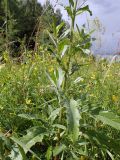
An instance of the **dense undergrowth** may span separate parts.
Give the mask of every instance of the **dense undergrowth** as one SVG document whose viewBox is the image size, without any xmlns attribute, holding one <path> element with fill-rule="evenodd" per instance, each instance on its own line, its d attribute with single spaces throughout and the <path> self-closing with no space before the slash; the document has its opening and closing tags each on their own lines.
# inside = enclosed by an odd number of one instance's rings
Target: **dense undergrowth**
<svg viewBox="0 0 120 160">
<path fill-rule="evenodd" d="M 21 64 L 16 62 L 8 56 L 7 52 L 4 53 L 5 66 L 0 68 L 0 140 L 0 160 L 33 160 L 37 159 L 46 160 L 120 160 L 120 103 L 120 91 L 119 80 L 120 70 L 119 72 L 120 63 L 111 63 L 106 60 L 97 60 L 91 55 L 85 55 L 88 53 L 91 43 L 90 34 L 86 34 L 83 27 L 81 30 L 76 26 L 78 32 L 78 36 L 77 40 L 74 33 L 75 21 L 75 17 L 87 10 L 91 14 L 88 6 L 77 8 L 77 2 L 69 0 L 70 6 L 66 7 L 68 14 L 71 18 L 71 29 L 68 29 L 60 36 L 60 29 L 65 25 L 63 22 L 57 27 L 54 22 L 52 32 L 47 32 L 50 38 L 50 43 L 39 47 L 37 52 L 33 54 L 29 51 L 23 53 Z"/>
<path fill-rule="evenodd" d="M 36 54 L 34 57 L 28 57 L 26 63 L 16 64 L 10 61 L 1 69 L 0 74 L 1 79 L 0 80 L 0 121 L 1 135 L 5 136 L 1 140 L 1 147 L 3 147 L 3 152 L 0 148 L 1 154 L 5 155 L 3 159 L 10 154 L 12 158 L 10 159 L 15 159 L 13 151 L 17 153 L 16 158 L 17 159 L 21 159 L 16 145 L 12 142 L 15 140 L 10 137 L 14 136 L 18 138 L 20 142 L 15 141 L 20 147 L 22 139 L 24 149 L 26 149 L 24 145 L 28 144 L 28 148 L 33 150 L 41 159 L 51 159 L 45 156 L 52 157 L 52 148 L 55 153 L 57 152 L 66 159 L 70 159 L 72 155 L 76 160 L 78 156 L 82 159 L 86 159 L 82 155 L 85 157 L 90 157 L 87 159 L 102 159 L 101 156 L 105 159 L 110 159 L 115 152 L 115 159 L 119 159 L 119 151 L 120 139 L 118 130 L 120 130 L 119 120 L 116 115 L 120 115 L 120 103 L 119 96 L 120 98 L 119 81 L 119 63 L 113 63 L 109 68 L 109 63 L 103 60 L 95 61 L 92 56 L 90 57 L 81 57 L 78 63 L 82 64 L 77 72 L 71 76 L 71 85 L 68 90 L 67 96 L 74 101 L 71 103 L 77 103 L 80 113 L 79 140 L 73 143 L 67 133 L 65 113 L 63 114 L 61 124 L 59 121 L 59 116 L 60 108 L 59 100 L 46 74 L 47 70 L 51 76 L 58 66 L 56 61 L 50 56 L 46 56 L 45 60 Z M 107 116 L 109 122 L 107 122 L 105 118 L 105 122 L 115 128 L 114 129 L 103 124 L 98 117 L 100 111 L 107 111 L 109 115 L 103 115 L 102 119 Z M 61 132 L 61 137 L 59 141 L 61 148 L 57 148 L 56 144 L 57 138 L 57 133 L 60 128 Z M 35 159 L 30 152 L 26 155 L 28 159 Z M 77 117 L 76 112 L 73 108 L 75 118 Z M 69 149 L 65 146 L 68 145 Z M 40 132 L 44 132 L 41 135 Z M 108 153 L 105 153 L 107 149 Z M 11 150 L 13 150 L 11 155 Z"/>
</svg>

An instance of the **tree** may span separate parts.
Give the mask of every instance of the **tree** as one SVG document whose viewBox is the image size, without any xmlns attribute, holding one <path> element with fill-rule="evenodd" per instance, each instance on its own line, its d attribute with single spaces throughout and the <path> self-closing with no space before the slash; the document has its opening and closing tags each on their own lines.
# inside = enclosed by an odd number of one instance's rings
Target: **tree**
<svg viewBox="0 0 120 160">
<path fill-rule="evenodd" d="M 60 12 L 60 10 L 58 10 L 55 12 L 53 7 L 48 0 L 44 6 L 42 6 L 38 1 L 38 0 L 0 0 L 0 35 L 2 35 L 2 41 L 6 41 L 0 44 L 2 46 L 5 42 L 8 49 L 9 47 L 9 49 L 12 54 L 16 52 L 19 48 L 22 40 L 23 41 L 24 39 L 25 46 L 29 49 L 33 49 L 35 45 L 35 41 L 39 42 L 42 40 L 40 40 L 43 34 L 43 31 L 50 28 L 53 21 L 53 17 L 56 17 L 57 21 L 57 26 L 62 20 L 62 16 Z"/>
</svg>

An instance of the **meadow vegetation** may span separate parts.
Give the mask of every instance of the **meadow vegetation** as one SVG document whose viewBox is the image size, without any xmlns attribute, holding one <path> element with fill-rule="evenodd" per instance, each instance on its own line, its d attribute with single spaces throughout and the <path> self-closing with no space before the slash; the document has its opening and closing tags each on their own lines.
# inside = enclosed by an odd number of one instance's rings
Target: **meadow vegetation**
<svg viewBox="0 0 120 160">
<path fill-rule="evenodd" d="M 15 58 L 11 57 L 8 50 L 2 51 L 3 63 L 0 68 L 0 159 L 3 160 L 73 160 L 120 160 L 120 78 L 120 62 L 114 62 L 111 63 L 106 60 L 98 60 L 91 54 L 90 49 L 92 41 L 91 35 L 92 31 L 86 34 L 84 26 L 80 28 L 75 24 L 75 17 L 87 11 L 91 16 L 92 13 L 89 8 L 89 6 L 78 6 L 77 1 L 69 0 L 69 6 L 65 7 L 71 20 L 71 24 L 69 28 L 63 20 L 58 24 L 55 16 L 52 21 L 52 26 L 50 30 L 45 28 L 45 32 L 48 40 L 45 44 L 39 44 L 36 50 L 22 50 L 22 56 Z M 17 60 L 21 57 L 20 61 Z"/>
</svg>

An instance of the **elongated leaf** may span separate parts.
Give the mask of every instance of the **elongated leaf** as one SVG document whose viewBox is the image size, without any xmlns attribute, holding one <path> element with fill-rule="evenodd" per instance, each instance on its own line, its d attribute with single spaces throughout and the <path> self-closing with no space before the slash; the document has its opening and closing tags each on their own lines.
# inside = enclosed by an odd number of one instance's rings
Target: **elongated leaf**
<svg viewBox="0 0 120 160">
<path fill-rule="evenodd" d="M 42 142 L 43 138 L 44 138 L 44 134 L 40 134 L 42 135 L 38 135 L 33 138 L 26 144 L 27 148 L 31 148 L 33 146 L 37 143 L 40 142 L 38 143 Z"/>
<path fill-rule="evenodd" d="M 80 38 L 81 37 L 81 33 L 79 28 L 77 24 L 76 23 L 77 30 L 79 34 Z"/>
<path fill-rule="evenodd" d="M 83 52 L 84 53 L 88 55 L 90 55 L 91 51 L 88 49 L 81 49 Z"/>
<path fill-rule="evenodd" d="M 52 26 L 54 35 L 56 38 L 57 33 L 56 28 L 56 17 L 54 16 L 52 17 L 53 21 Z"/>
<path fill-rule="evenodd" d="M 24 118 L 30 120 L 39 120 L 40 118 L 38 114 L 34 115 L 26 114 L 19 114 L 18 116 L 22 118 Z"/>
<path fill-rule="evenodd" d="M 69 46 L 67 45 L 65 45 L 61 54 L 61 59 L 63 57 L 68 49 Z"/>
<path fill-rule="evenodd" d="M 58 155 L 62 152 L 65 151 L 66 147 L 63 143 L 62 145 L 55 147 L 55 149 L 53 151 L 53 156 L 57 156 Z"/>
<path fill-rule="evenodd" d="M 8 157 L 12 160 L 23 160 L 21 159 L 26 158 L 22 156 L 19 149 L 19 145 L 17 145 L 14 147 L 13 148 L 9 156 Z M 27 160 L 27 159 L 28 158 L 24 159 Z M 22 146 L 21 148 L 23 149 Z"/>
<path fill-rule="evenodd" d="M 65 8 L 69 16 L 72 18 L 72 12 L 71 7 L 68 6 Z"/>
<path fill-rule="evenodd" d="M 64 150 L 63 152 L 60 160 L 64 160 Z"/>
<path fill-rule="evenodd" d="M 10 139 L 23 148 L 26 153 L 26 149 L 28 151 L 38 159 L 41 160 L 31 149 L 27 148 L 25 144 L 21 142 L 18 138 L 12 136 Z"/>
<path fill-rule="evenodd" d="M 19 150 L 22 156 L 22 160 L 27 160 L 27 158 L 24 150 L 19 144 L 18 146 Z"/>
<path fill-rule="evenodd" d="M 54 72 L 53 77 L 51 77 L 47 72 L 46 74 L 49 79 L 54 87 L 55 87 L 56 91 L 58 88 L 59 90 L 64 80 L 64 76 L 65 74 L 63 70 L 59 67 L 57 70 L 57 71 Z M 53 79 L 54 77 L 54 81 Z"/>
<path fill-rule="evenodd" d="M 106 133 L 98 131 L 92 130 L 86 130 L 85 133 L 86 133 L 85 137 L 90 140 L 90 142 L 94 143 L 92 144 L 96 143 L 100 145 L 98 146 L 101 146 L 103 148 L 111 149 L 117 154 L 119 154 L 120 152 L 120 142 L 119 144 L 120 140 L 118 143 L 117 140 L 115 140 L 107 136 Z"/>
<path fill-rule="evenodd" d="M 79 133 L 79 124 L 80 116 L 77 106 L 78 105 L 76 101 L 72 99 L 71 98 L 70 102 L 67 103 L 67 119 L 68 123 L 67 121 L 68 125 L 68 132 L 72 140 L 72 141 L 76 141 L 78 139 Z"/>
<path fill-rule="evenodd" d="M 66 37 L 67 37 L 70 32 L 70 29 L 68 29 L 60 36 L 59 40 L 60 38 L 60 40 L 65 38 Z"/>
<path fill-rule="evenodd" d="M 56 87 L 56 83 L 55 80 L 53 80 L 49 74 L 49 73 L 46 72 L 46 74 L 51 83 L 54 87 Z"/>
<path fill-rule="evenodd" d="M 42 142 L 44 135 L 45 135 L 47 134 L 45 129 L 41 127 L 32 127 L 32 128 L 28 130 L 26 135 L 20 138 L 11 137 L 11 139 L 21 147 L 22 147 L 23 150 L 24 148 L 24 152 L 27 153 L 28 151 L 34 155 L 39 159 L 35 153 L 31 150 L 32 145 L 33 146 L 38 142 Z"/>
<path fill-rule="evenodd" d="M 66 127 L 62 125 L 58 124 L 54 124 L 53 127 L 59 128 L 65 130 L 66 130 Z"/>
<path fill-rule="evenodd" d="M 74 82 L 74 84 L 79 83 L 79 82 L 85 80 L 81 77 L 78 77 Z"/>
<path fill-rule="evenodd" d="M 62 23 L 59 23 L 61 24 L 56 27 L 57 35 L 59 33 L 62 28 L 65 24 L 63 21 Z"/>
<path fill-rule="evenodd" d="M 110 112 L 106 111 L 108 112 L 103 111 L 105 112 L 100 112 L 98 116 L 96 116 L 98 120 L 102 121 L 103 123 L 108 125 L 118 130 L 120 130 L 120 117 L 116 116 L 114 113 Z"/>
<path fill-rule="evenodd" d="M 19 114 L 18 116 L 25 119 L 30 120 L 37 120 L 41 121 L 42 124 L 47 125 L 47 122 L 43 119 L 39 116 L 41 115 L 35 114 Z"/>
<path fill-rule="evenodd" d="M 58 108 L 52 112 L 49 118 L 49 120 L 50 118 L 53 122 L 59 114 L 59 113 L 61 110 L 61 108 Z"/>
<path fill-rule="evenodd" d="M 65 74 L 63 70 L 59 67 L 58 69 L 58 73 L 59 77 L 58 76 L 57 84 L 58 88 L 60 88 L 64 80 L 64 76 Z"/>
<path fill-rule="evenodd" d="M 83 146 L 90 144 L 89 143 L 85 141 L 81 141 L 77 143 L 81 146 Z"/>
<path fill-rule="evenodd" d="M 42 142 L 44 135 L 46 135 L 46 129 L 41 127 L 32 127 L 31 129 L 27 130 L 27 134 L 19 139 L 21 140 L 21 141 L 24 145 L 25 143 L 26 148 L 29 149 L 33 146 L 38 142 Z"/>
<path fill-rule="evenodd" d="M 72 151 L 71 152 L 72 156 L 74 160 L 79 160 L 81 158 L 78 158 L 76 154 Z"/>
<path fill-rule="evenodd" d="M 64 46 L 67 46 L 65 45 L 69 46 L 70 42 L 71 41 L 67 38 L 63 38 L 65 39 L 60 39 L 58 46 L 59 53 L 61 53 L 64 48 Z"/>
<path fill-rule="evenodd" d="M 112 154 L 108 149 L 107 152 L 109 156 L 110 156 L 111 160 L 115 160 Z"/>
<path fill-rule="evenodd" d="M 88 5 L 86 5 L 86 6 L 78 9 L 76 13 L 76 15 L 78 15 L 86 11 L 88 11 L 92 17 L 92 12 L 90 10 Z"/>
<path fill-rule="evenodd" d="M 69 0 L 69 2 L 72 6 L 73 8 L 74 6 L 74 1 L 73 0 Z"/>
<path fill-rule="evenodd" d="M 52 155 L 53 153 L 52 154 L 53 150 L 52 152 L 52 146 L 50 146 L 47 151 L 46 155 L 46 159 L 49 160 L 51 160 Z"/>
<path fill-rule="evenodd" d="M 56 48 L 57 46 L 57 45 L 52 34 L 49 32 L 48 33 L 50 38 L 55 46 Z"/>
</svg>

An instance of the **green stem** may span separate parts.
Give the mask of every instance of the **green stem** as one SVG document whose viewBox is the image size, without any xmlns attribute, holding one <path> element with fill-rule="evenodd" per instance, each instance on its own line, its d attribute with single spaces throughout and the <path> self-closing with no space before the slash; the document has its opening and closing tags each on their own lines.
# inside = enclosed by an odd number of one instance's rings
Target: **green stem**
<svg viewBox="0 0 120 160">
<path fill-rule="evenodd" d="M 69 72 L 71 60 L 72 54 L 73 40 L 73 36 L 75 23 L 76 13 L 77 8 L 77 4 L 78 0 L 76 0 L 75 5 L 73 9 L 73 17 L 71 19 L 71 31 L 70 42 L 70 46 L 68 56 L 69 56 L 68 59 L 66 70 L 65 75 L 64 90 L 66 91 L 68 87 L 67 88 L 68 85 L 67 84 L 69 77 Z"/>
<path fill-rule="evenodd" d="M 4 1 L 5 5 L 5 12 L 6 26 L 5 30 L 6 34 L 5 32 L 6 36 L 6 51 L 8 51 L 8 1 L 6 0 Z"/>
</svg>

